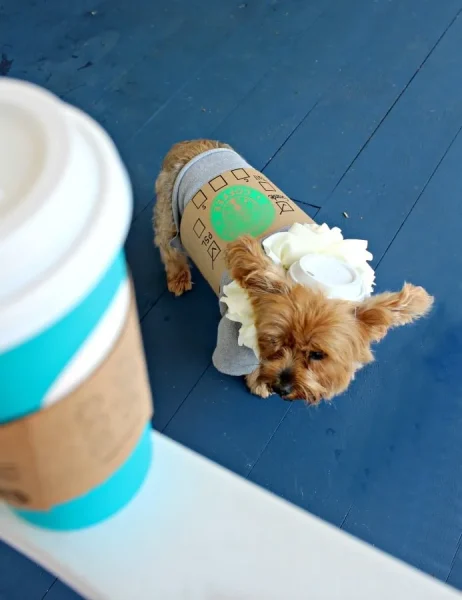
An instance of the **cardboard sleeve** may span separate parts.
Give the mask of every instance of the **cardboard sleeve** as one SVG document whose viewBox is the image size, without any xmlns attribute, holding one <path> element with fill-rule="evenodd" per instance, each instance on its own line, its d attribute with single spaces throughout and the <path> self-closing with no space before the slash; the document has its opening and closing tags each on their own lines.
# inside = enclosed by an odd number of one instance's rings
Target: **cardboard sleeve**
<svg viewBox="0 0 462 600">
<path fill-rule="evenodd" d="M 239 236 L 247 233 L 259 238 L 263 238 L 275 232 L 291 226 L 295 223 L 313 223 L 312 219 L 273 183 L 258 171 L 252 168 L 239 168 L 224 173 L 207 182 L 194 196 L 186 206 L 181 220 L 180 235 L 182 244 L 191 258 L 217 294 L 219 294 L 220 282 L 226 268 L 225 259 L 227 245 Z"/>
<path fill-rule="evenodd" d="M 77 388 L 64 398 L 45 409 L 18 420 L 0 426 L 0 496 L 9 504 L 24 509 L 45 510 L 82 495 L 106 480 L 124 463 L 134 449 L 153 412 L 152 401 L 139 328 L 137 313 L 132 293 L 131 303 L 123 329 L 114 347 L 103 363 Z"/>
</svg>

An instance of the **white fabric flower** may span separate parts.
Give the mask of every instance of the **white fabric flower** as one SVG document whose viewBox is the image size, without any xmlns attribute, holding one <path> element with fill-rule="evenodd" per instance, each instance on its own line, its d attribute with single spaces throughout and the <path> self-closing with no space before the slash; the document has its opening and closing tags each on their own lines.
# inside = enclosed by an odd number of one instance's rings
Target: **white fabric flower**
<svg viewBox="0 0 462 600">
<path fill-rule="evenodd" d="M 324 254 L 340 259 L 355 269 L 362 280 L 364 292 L 368 295 L 372 294 L 375 277 L 375 272 L 368 263 L 374 257 L 367 249 L 367 240 L 344 239 L 339 227 L 330 228 L 325 224 L 302 224 L 296 223 L 286 232 L 279 232 L 272 235 L 263 241 L 263 247 L 266 253 L 276 264 L 280 264 L 287 270 L 304 256 L 308 254 Z M 250 300 L 246 291 L 233 281 L 230 285 L 224 286 L 221 301 L 228 305 L 226 318 L 242 324 L 239 333 L 238 344 L 246 346 L 253 349 L 258 358 L 258 343 L 253 310 Z"/>
<path fill-rule="evenodd" d="M 241 323 L 238 338 L 238 345 L 251 348 L 255 353 L 257 357 L 259 356 L 256 327 L 255 326 L 255 318 L 253 308 L 247 293 L 237 282 L 233 281 L 223 287 L 223 295 L 220 300 L 228 306 L 228 310 L 226 316 L 229 320 Z"/>
</svg>

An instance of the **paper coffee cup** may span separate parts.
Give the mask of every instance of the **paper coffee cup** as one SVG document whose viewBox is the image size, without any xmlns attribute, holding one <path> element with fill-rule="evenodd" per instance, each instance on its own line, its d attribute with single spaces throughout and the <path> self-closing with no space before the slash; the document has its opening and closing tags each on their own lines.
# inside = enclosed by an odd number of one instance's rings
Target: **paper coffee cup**
<svg viewBox="0 0 462 600">
<path fill-rule="evenodd" d="M 0 424 L 18 419 L 59 401 L 75 389 L 101 365 L 119 337 L 126 319 L 130 300 L 130 291 L 123 249 L 132 214 L 132 193 L 127 173 L 112 142 L 104 131 L 84 113 L 64 103 L 50 93 L 31 84 L 4 78 L 0 81 L 0 383 L 1 388 Z M 147 422 L 145 432 L 129 459 L 112 477 L 86 495 L 43 512 L 21 510 L 22 517 L 46 527 L 64 529 L 86 526 L 108 516 L 123 506 L 139 487 L 148 469 L 151 456 L 149 426 Z"/>
<path fill-rule="evenodd" d="M 307 254 L 289 268 L 289 274 L 294 281 L 308 287 L 320 290 L 329 298 L 343 299 L 353 301 L 361 301 L 364 297 L 364 292 L 362 282 L 358 273 L 354 268 L 342 261 L 334 257 L 321 254 Z"/>
</svg>

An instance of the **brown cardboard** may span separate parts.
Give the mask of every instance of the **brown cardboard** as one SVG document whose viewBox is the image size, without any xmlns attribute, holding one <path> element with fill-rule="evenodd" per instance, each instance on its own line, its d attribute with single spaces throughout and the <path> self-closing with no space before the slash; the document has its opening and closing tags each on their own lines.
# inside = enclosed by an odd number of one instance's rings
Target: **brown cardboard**
<svg viewBox="0 0 462 600">
<path fill-rule="evenodd" d="M 293 202 L 274 184 L 254 168 L 241 168 L 226 172 L 212 179 L 200 189 L 186 206 L 181 222 L 180 235 L 182 244 L 193 261 L 218 295 L 222 275 L 225 270 L 225 253 L 227 245 L 234 239 L 245 233 L 249 233 L 260 239 L 295 223 L 313 223 L 312 219 Z"/>
<path fill-rule="evenodd" d="M 82 495 L 104 481 L 121 466 L 134 449 L 153 412 L 151 395 L 144 358 L 135 303 L 133 297 L 124 327 L 114 347 L 104 362 L 74 391 L 48 408 L 0 427 L 0 496 L 10 504 L 21 508 L 43 510 Z"/>
</svg>

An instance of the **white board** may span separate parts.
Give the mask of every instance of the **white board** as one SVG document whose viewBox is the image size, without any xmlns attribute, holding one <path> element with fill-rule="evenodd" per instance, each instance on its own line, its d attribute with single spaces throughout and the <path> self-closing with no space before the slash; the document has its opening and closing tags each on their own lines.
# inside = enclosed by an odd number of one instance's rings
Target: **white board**
<svg viewBox="0 0 462 600">
<path fill-rule="evenodd" d="M 153 432 L 155 453 L 151 471 L 139 494 L 128 507 L 108 521 L 86 530 L 70 533 L 49 532 L 32 527 L 14 516 L 5 506 L 0 506 L 0 537 L 55 574 L 81 594 L 92 600 L 298 600 L 453 600 L 461 597 L 456 591 L 357 540 L 190 451 L 161 435 Z"/>
</svg>

